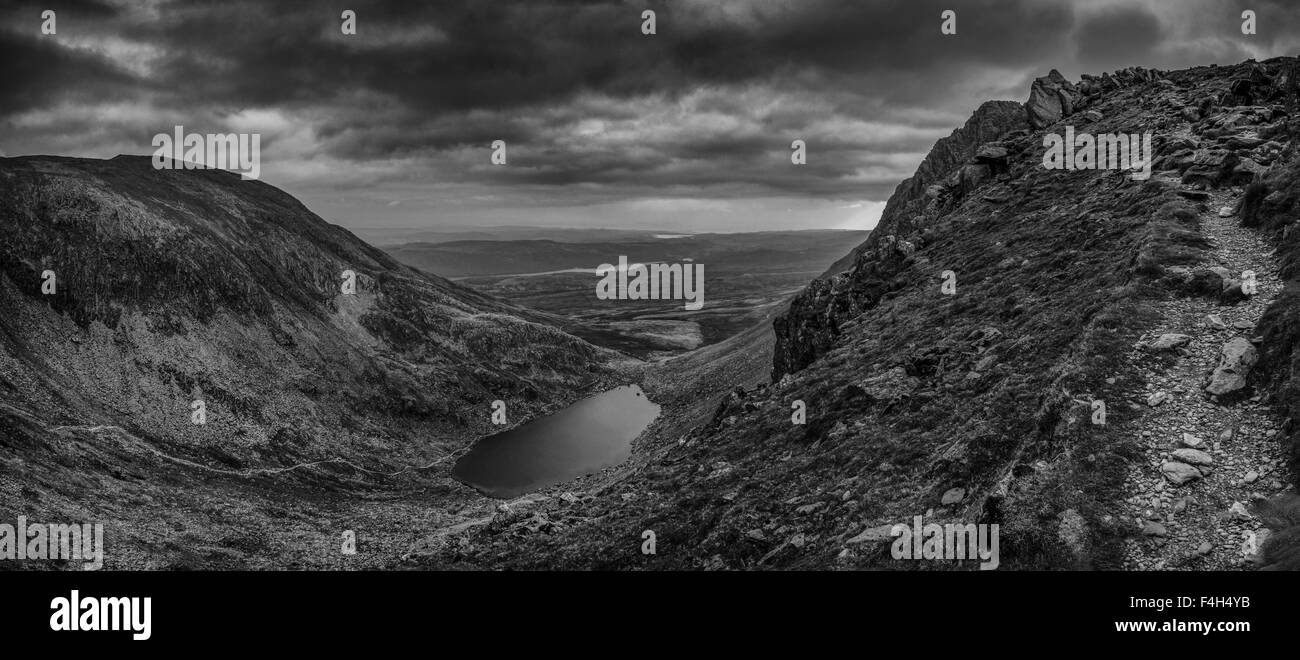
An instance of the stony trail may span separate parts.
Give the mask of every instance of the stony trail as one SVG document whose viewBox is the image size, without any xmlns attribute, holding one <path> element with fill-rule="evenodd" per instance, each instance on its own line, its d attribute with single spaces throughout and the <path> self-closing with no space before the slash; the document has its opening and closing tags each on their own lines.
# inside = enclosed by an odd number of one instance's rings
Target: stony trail
<svg viewBox="0 0 1300 660">
<path fill-rule="evenodd" d="M 1241 226 L 1236 215 L 1221 218 L 1220 209 L 1237 207 L 1239 190 L 1212 191 L 1200 219 L 1201 231 L 1211 244 L 1213 258 L 1235 278 L 1248 269 L 1256 274 L 1257 294 L 1231 306 L 1204 298 L 1173 298 L 1160 304 L 1161 323 L 1133 349 L 1133 364 L 1150 364 L 1151 342 L 1163 335 L 1179 334 L 1191 339 L 1169 350 L 1175 358 L 1171 368 L 1139 367 L 1147 389 L 1131 403 L 1143 413 L 1136 440 L 1143 449 L 1146 459 L 1131 466 L 1127 481 L 1127 515 L 1138 531 L 1125 548 L 1125 568 L 1165 570 L 1247 569 L 1253 566 L 1252 557 L 1269 531 L 1247 511 L 1253 498 L 1274 495 L 1287 487 L 1281 444 L 1276 436 L 1283 422 L 1258 395 L 1220 401 L 1205 390 L 1209 377 L 1219 363 L 1223 345 L 1236 337 L 1256 343 L 1255 324 L 1282 289 L 1275 252 L 1269 242 L 1255 230 Z"/>
</svg>

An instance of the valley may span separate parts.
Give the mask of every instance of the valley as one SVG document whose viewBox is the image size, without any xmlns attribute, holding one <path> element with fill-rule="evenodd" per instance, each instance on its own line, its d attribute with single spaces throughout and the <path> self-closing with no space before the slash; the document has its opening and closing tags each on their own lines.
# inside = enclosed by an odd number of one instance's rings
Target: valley
<svg viewBox="0 0 1300 660">
<path fill-rule="evenodd" d="M 503 240 L 454 240 L 437 243 L 408 243 L 384 248 L 398 261 L 445 277 L 479 291 L 527 307 L 581 321 L 569 331 L 593 343 L 617 349 L 640 358 L 658 359 L 721 341 L 755 325 L 769 322 L 786 300 L 870 234 L 866 231 L 816 230 L 656 237 L 651 231 L 610 241 L 606 231 L 571 230 L 559 233 L 564 240 L 513 239 L 514 230 L 502 229 Z M 601 263 L 616 263 L 621 255 L 640 263 L 692 263 L 705 266 L 705 302 L 701 310 L 684 310 L 681 300 L 602 300 L 596 295 L 600 276 L 594 272 Z"/>
<path fill-rule="evenodd" d="M 517 229 L 439 237 L 395 234 L 382 250 L 321 219 L 284 191 L 224 171 L 155 169 L 143 158 L 0 157 L 0 504 L 0 519 L 103 522 L 106 568 L 113 569 L 966 569 L 972 565 L 892 561 L 885 538 L 897 521 L 998 524 L 1000 569 L 1294 568 L 1300 517 L 1294 489 L 1298 403 L 1296 163 L 1292 60 L 1163 72 L 1134 68 L 1070 83 L 1056 73 L 1034 80 L 1028 102 L 985 102 L 896 188 L 875 231 L 694 234 L 560 232 L 568 241 L 542 239 Z M 632 420 L 591 464 L 538 476 L 533 455 L 518 482 L 470 488 L 454 469 L 482 438 L 516 439 L 621 387 L 657 408 Z M 1115 171 L 1044 169 L 1038 145 L 1068 121 L 1102 133 L 1153 132 L 1153 176 L 1139 181 Z M 600 299 L 593 269 L 624 256 L 630 261 L 705 264 L 707 294 L 702 310 L 684 309 L 681 300 Z M 491 421 L 498 400 L 509 413 L 505 428 Z M 1258 274 L 1257 291 L 1235 278 L 1247 270 Z M 647 531 L 657 538 L 657 553 L 641 551 Z"/>
</svg>

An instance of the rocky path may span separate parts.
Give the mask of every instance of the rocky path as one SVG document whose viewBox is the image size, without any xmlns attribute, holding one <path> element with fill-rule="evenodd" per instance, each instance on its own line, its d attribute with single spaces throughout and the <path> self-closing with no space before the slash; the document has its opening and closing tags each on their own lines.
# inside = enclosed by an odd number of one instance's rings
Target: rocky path
<svg viewBox="0 0 1300 660">
<path fill-rule="evenodd" d="M 1206 390 L 1225 391 L 1240 383 L 1231 372 L 1212 373 L 1226 361 L 1254 360 L 1255 325 L 1282 287 L 1273 248 L 1258 232 L 1241 226 L 1237 218 L 1220 209 L 1236 207 L 1240 194 L 1236 189 L 1211 192 L 1200 228 L 1213 247 L 1213 257 L 1231 278 L 1239 278 L 1244 270 L 1255 271 L 1258 293 L 1231 306 L 1203 298 L 1174 298 L 1160 304 L 1162 323 L 1133 350 L 1133 364 L 1151 365 L 1150 352 L 1168 352 L 1174 359 L 1172 367 L 1140 366 L 1146 389 L 1131 403 L 1144 412 L 1137 437 L 1146 459 L 1130 468 L 1126 515 L 1138 531 L 1125 548 L 1127 569 L 1248 569 L 1268 530 L 1247 511 L 1253 499 L 1283 491 L 1287 482 L 1278 434 L 1282 422 L 1258 397 L 1234 393 L 1220 397 Z"/>
<path fill-rule="evenodd" d="M 168 454 L 118 426 L 106 425 L 66 425 L 49 428 L 53 433 L 68 432 L 89 434 L 101 440 L 108 438 L 115 438 L 124 446 L 136 452 L 144 452 L 170 462 L 206 472 L 241 477 L 274 476 L 302 469 L 314 468 L 322 465 L 337 464 L 345 465 L 355 470 L 373 475 L 387 477 L 397 476 L 410 471 L 427 470 L 435 467 L 457 456 L 459 452 L 448 454 L 425 465 L 406 465 L 395 471 L 389 472 L 379 471 L 363 467 L 341 457 L 337 457 L 274 468 L 253 468 L 242 470 L 232 470 L 213 467 Z M 9 411 L 17 411 L 13 407 L 5 406 Z"/>
</svg>

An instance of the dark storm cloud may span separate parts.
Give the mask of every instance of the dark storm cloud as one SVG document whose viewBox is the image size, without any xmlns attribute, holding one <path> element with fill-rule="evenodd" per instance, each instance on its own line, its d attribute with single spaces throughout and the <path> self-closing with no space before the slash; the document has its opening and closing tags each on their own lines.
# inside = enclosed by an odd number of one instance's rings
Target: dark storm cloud
<svg viewBox="0 0 1300 660">
<path fill-rule="evenodd" d="M 1153 49 L 1161 43 L 1161 26 L 1157 17 L 1147 8 L 1140 5 L 1107 8 L 1082 20 L 1076 32 L 1077 49 L 1079 60 L 1106 70 L 1122 68 L 1129 62 L 1149 61 Z"/>
<path fill-rule="evenodd" d="M 552 187 L 579 184 L 571 195 L 633 196 L 672 190 L 702 196 L 782 194 L 879 200 L 914 169 L 932 143 L 955 128 L 985 98 L 1025 99 L 1029 81 L 1055 67 L 1071 75 L 1135 65 L 1167 67 L 1236 60 L 1293 48 L 1299 13 L 1289 2 L 972 0 L 824 0 L 616 2 L 612 0 L 387 2 L 328 4 L 301 2 L 158 0 L 144 2 L 23 4 L 0 12 L 0 70 L 7 88 L 0 100 L 0 147 L 9 152 L 97 153 L 111 149 L 148 153 L 148 137 L 178 122 L 198 130 L 238 128 L 264 132 L 264 157 L 283 178 L 336 189 L 393 181 Z M 1248 42 L 1239 34 L 1240 12 L 1248 4 L 1260 14 L 1260 35 Z M 509 143 L 511 168 L 494 168 L 487 163 L 488 144 L 499 139 Z M 788 144 L 797 137 L 808 142 L 809 165 L 791 168 Z M 39 34 L 39 15 L 46 8 L 58 10 L 58 36 Z M 340 12 L 344 6 L 357 10 L 357 36 L 339 34 Z M 939 35 L 940 12 L 957 10 L 958 34 Z M 657 11 L 658 35 L 640 35 L 641 11 Z"/>
<path fill-rule="evenodd" d="M 1072 17 L 1067 8 L 1040 2 L 969 2 L 962 8 L 964 32 L 944 42 L 938 41 L 938 14 L 952 2 L 903 0 L 883 2 L 656 3 L 660 33 L 651 39 L 639 35 L 641 5 L 610 1 L 484 2 L 471 0 L 414 6 L 410 3 L 356 5 L 360 28 L 357 37 L 342 38 L 335 12 L 304 4 L 180 2 L 161 4 L 156 19 L 122 25 L 123 36 L 163 46 L 170 56 L 157 73 L 162 80 L 187 83 L 187 91 L 211 101 L 232 97 L 260 105 L 327 100 L 338 87 L 365 87 L 430 111 L 518 107 L 563 98 L 591 88 L 619 97 L 760 79 L 781 71 L 815 70 L 828 78 L 883 74 L 943 73 L 943 68 L 1022 63 L 1030 53 L 1057 46 Z M 932 76 L 922 89 L 943 81 Z M 1017 30 L 1017 25 L 1035 25 L 1032 31 Z"/>
<path fill-rule="evenodd" d="M 0 116 L 23 110 L 43 107 L 57 100 L 80 99 L 88 100 L 130 96 L 136 93 L 137 80 L 114 62 L 94 53 L 68 49 L 49 39 L 42 39 L 37 32 L 19 33 L 0 31 L 0 80 L 5 90 L 0 96 Z M 39 18 L 39 10 L 31 15 Z"/>
</svg>

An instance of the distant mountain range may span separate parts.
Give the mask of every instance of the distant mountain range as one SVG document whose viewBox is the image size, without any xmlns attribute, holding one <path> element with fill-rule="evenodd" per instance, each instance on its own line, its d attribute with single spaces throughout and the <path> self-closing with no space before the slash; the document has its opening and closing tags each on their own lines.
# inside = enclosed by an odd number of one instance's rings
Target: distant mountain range
<svg viewBox="0 0 1300 660">
<path fill-rule="evenodd" d="M 368 243 L 386 249 L 393 246 L 411 243 L 442 243 L 454 241 L 481 241 L 550 240 L 566 243 L 576 243 L 648 239 L 661 235 L 672 235 L 682 233 L 633 229 L 557 227 L 505 225 L 489 225 L 491 226 L 425 228 L 357 228 L 352 231 Z"/>
<path fill-rule="evenodd" d="M 405 264 L 447 277 L 536 273 L 575 268 L 593 269 L 603 263 L 616 263 L 621 254 L 633 262 L 656 261 L 678 263 L 687 260 L 706 265 L 706 272 L 765 272 L 820 271 L 870 234 L 866 231 L 808 230 L 807 231 L 710 234 L 656 238 L 643 234 L 617 239 L 570 241 L 520 239 L 496 240 L 457 240 L 433 243 L 425 242 L 410 243 L 385 248 L 393 257 Z"/>
</svg>

